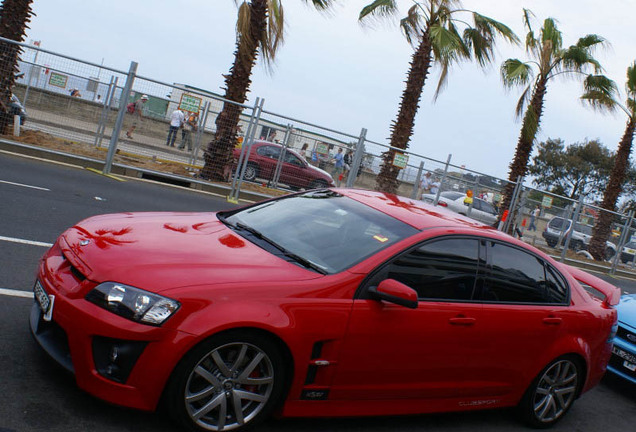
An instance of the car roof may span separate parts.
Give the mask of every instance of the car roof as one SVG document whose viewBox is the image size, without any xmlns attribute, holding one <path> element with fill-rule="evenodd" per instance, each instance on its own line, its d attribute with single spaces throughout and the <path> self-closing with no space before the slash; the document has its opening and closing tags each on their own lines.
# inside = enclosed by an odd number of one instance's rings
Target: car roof
<svg viewBox="0 0 636 432">
<path fill-rule="evenodd" d="M 356 189 L 334 189 L 339 193 L 362 203 L 391 216 L 420 230 L 437 227 L 474 228 L 482 229 L 491 232 L 498 232 L 495 228 L 456 213 L 446 209 L 427 204 L 421 201 L 391 194 L 368 190 Z"/>
<path fill-rule="evenodd" d="M 278 147 L 279 148 L 283 148 L 283 145 L 277 143 L 261 140 L 255 140 L 253 144 L 254 147 L 258 147 L 267 145 L 268 146 Z M 297 156 L 301 156 L 300 155 L 294 148 L 288 147 L 286 149 L 287 152 L 290 152 Z"/>
</svg>

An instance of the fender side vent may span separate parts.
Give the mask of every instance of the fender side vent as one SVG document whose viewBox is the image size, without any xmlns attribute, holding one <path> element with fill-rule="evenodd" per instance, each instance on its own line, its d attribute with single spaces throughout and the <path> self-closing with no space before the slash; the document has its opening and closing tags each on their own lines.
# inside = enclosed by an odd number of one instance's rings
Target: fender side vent
<svg viewBox="0 0 636 432">
<path fill-rule="evenodd" d="M 329 390 L 323 389 L 307 389 L 302 391 L 301 395 L 301 399 L 306 400 L 328 400 Z"/>
</svg>

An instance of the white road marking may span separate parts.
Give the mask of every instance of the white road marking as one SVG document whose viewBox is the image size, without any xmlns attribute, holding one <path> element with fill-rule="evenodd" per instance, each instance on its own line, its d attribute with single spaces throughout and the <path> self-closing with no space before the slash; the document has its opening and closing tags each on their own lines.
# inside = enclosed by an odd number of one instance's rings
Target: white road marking
<svg viewBox="0 0 636 432">
<path fill-rule="evenodd" d="M 34 292 L 9 289 L 0 288 L 0 295 L 3 295 L 15 297 L 32 298 L 34 297 L 33 293 Z"/>
<path fill-rule="evenodd" d="M 16 238 L 15 238 L 0 236 L 0 241 L 4 241 L 29 245 L 45 247 L 50 247 L 54 244 L 50 243 L 49 243 L 34 241 Z"/>
<path fill-rule="evenodd" d="M 23 187 L 35 189 L 37 190 L 50 191 L 50 189 L 36 186 L 18 183 L 11 182 L 2 180 L 0 180 L 0 183 Z"/>
</svg>

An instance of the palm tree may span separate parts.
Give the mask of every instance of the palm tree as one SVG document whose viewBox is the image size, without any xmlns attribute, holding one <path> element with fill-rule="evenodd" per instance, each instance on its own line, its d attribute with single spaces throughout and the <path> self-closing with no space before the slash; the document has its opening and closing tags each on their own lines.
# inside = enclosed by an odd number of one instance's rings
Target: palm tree
<svg viewBox="0 0 636 432">
<path fill-rule="evenodd" d="M 551 18 L 545 19 L 539 34 L 535 34 L 530 22 L 533 13 L 524 8 L 524 24 L 528 31 L 525 43 L 526 52 L 532 59 L 525 63 L 518 59 L 508 59 L 501 65 L 501 75 L 504 85 L 510 88 L 517 85 L 526 86 L 518 102 L 516 109 L 517 116 L 521 116 L 525 108 L 521 129 L 513 161 L 510 165 L 508 183 L 504 189 L 504 196 L 500 208 L 502 213 L 509 207 L 515 183 L 519 176 L 525 176 L 527 172 L 528 162 L 539 127 L 548 83 L 555 77 L 562 76 L 578 78 L 584 77 L 584 92 L 591 97 L 585 100 L 590 103 L 603 98 L 611 97 L 614 87 L 613 82 L 601 74 L 602 68 L 598 61 L 592 55 L 595 48 L 605 46 L 605 41 L 602 37 L 592 34 L 580 38 L 575 45 L 564 49 L 562 45 L 562 33 L 558 30 L 555 20 Z M 598 75 L 589 74 L 590 70 Z M 534 78 L 533 69 L 537 70 Z"/>
<path fill-rule="evenodd" d="M 241 106 L 246 100 L 251 82 L 252 70 L 260 53 L 266 65 L 271 65 L 275 59 L 276 53 L 283 42 L 284 30 L 284 12 L 281 0 L 234 0 L 238 7 L 238 17 L 236 25 L 237 38 L 234 62 L 228 74 L 224 75 L 226 84 L 224 98 L 236 103 L 225 103 L 215 122 L 216 130 L 214 140 L 209 143 L 204 155 L 205 163 L 201 173 L 202 178 L 226 181 L 228 176 L 232 160 L 232 150 L 236 143 L 239 117 L 242 111 Z M 319 10 L 325 10 L 336 0 L 305 0 Z"/>
<path fill-rule="evenodd" d="M 0 134 L 6 134 L 10 120 L 9 112 L 9 108 L 17 71 L 18 71 L 18 60 L 19 56 L 22 51 L 19 45 L 12 44 L 4 42 L 0 42 Z M 32 0 L 4 0 L 0 6 L 0 37 L 20 42 L 24 40 L 25 32 L 28 27 L 28 23 L 33 13 L 31 7 Z"/>
<path fill-rule="evenodd" d="M 609 211 L 615 211 L 616 204 L 625 182 L 633 140 L 636 129 L 636 60 L 627 70 L 626 94 L 627 98 L 624 105 L 614 99 L 590 94 L 589 98 L 598 101 L 593 106 L 606 109 L 619 108 L 626 113 L 628 117 L 625 130 L 618 147 L 613 168 L 606 188 L 604 192 L 601 208 L 608 211 L 601 211 L 598 219 L 595 224 L 592 238 L 588 250 L 596 260 L 605 260 L 605 246 L 610 233 L 613 216 Z"/>
<path fill-rule="evenodd" d="M 424 1 L 413 1 L 414 5 L 408 11 L 406 17 L 400 21 L 401 30 L 414 49 L 410 66 L 397 117 L 391 128 L 390 146 L 396 149 L 407 149 L 413 132 L 414 122 L 422 92 L 430 67 L 435 64 L 441 68 L 440 76 L 435 95 L 435 99 L 446 83 L 450 66 L 462 60 L 475 60 L 482 67 L 493 61 L 495 40 L 498 35 L 511 42 L 518 43 L 517 37 L 507 26 L 490 18 L 469 10 L 463 9 L 459 0 L 426 0 Z M 376 187 L 380 190 L 393 193 L 397 190 L 399 169 L 392 164 L 396 150 L 391 149 L 383 154 L 383 163 L 376 181 Z M 363 22 L 373 18 L 380 19 L 393 16 L 399 13 L 396 0 L 375 0 L 360 11 L 359 20 Z M 466 15 L 472 15 L 472 25 L 465 21 Z"/>
</svg>

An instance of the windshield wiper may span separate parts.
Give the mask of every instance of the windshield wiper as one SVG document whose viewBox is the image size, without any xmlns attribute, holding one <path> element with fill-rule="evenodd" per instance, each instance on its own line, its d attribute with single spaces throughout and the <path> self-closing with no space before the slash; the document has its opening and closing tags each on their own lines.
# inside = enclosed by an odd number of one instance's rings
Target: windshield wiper
<svg viewBox="0 0 636 432">
<path fill-rule="evenodd" d="M 270 239 L 265 236 L 259 231 L 251 227 L 240 222 L 236 222 L 234 227 L 248 232 L 257 238 L 263 240 L 277 249 L 285 256 L 292 259 L 298 263 L 319 273 L 324 275 L 327 274 L 327 271 L 321 267 L 306 259 L 287 250 L 287 249 Z"/>
</svg>

